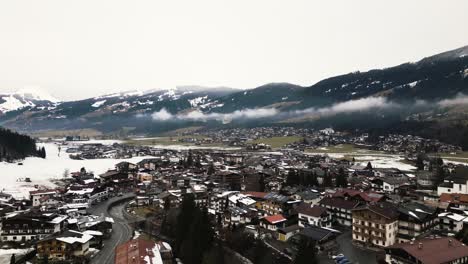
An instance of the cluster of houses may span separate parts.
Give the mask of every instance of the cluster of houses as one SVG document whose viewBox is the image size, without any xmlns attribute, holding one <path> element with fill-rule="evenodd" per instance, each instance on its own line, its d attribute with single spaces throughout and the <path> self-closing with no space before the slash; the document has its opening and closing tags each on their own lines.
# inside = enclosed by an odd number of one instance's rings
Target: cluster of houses
<svg viewBox="0 0 468 264">
<path fill-rule="evenodd" d="M 309 156 L 287 151 L 267 153 L 234 153 L 203 151 L 190 151 L 178 162 L 162 158 L 148 159 L 136 164 L 126 164 L 125 167 L 134 168 L 132 178 L 137 180 L 135 206 L 147 206 L 159 208 L 178 207 L 186 194 L 192 194 L 198 206 L 206 206 L 219 228 L 245 227 L 246 231 L 264 239 L 272 238 L 295 247 L 303 237 L 314 241 L 319 252 L 337 251 L 336 237 L 350 230 L 353 243 L 357 246 L 374 250 L 386 251 L 390 257 L 402 258 L 391 254 L 398 252 L 394 247 L 407 244 L 412 245 L 426 239 L 441 241 L 449 236 L 456 245 L 454 236 L 465 228 L 468 221 L 468 212 L 465 208 L 468 204 L 468 172 L 465 166 L 443 165 L 449 175 L 443 182 L 435 185 L 421 185 L 418 175 L 427 175 L 431 171 L 419 171 L 416 175 L 395 169 L 376 169 L 371 166 L 361 166 L 349 161 L 334 159 L 324 156 Z M 308 184 L 287 184 L 291 169 L 303 178 L 315 178 L 316 186 Z M 347 182 L 346 186 L 336 187 L 336 178 L 340 170 L 344 171 Z M 121 180 L 118 174 L 125 175 L 117 169 L 100 176 L 112 175 L 111 182 Z M 193 164 L 184 164 L 188 156 L 192 156 Z M 327 178 L 331 178 L 331 185 L 326 186 Z"/>
<path fill-rule="evenodd" d="M 107 158 L 116 159 L 126 159 L 134 157 L 149 156 L 153 156 L 161 154 L 161 149 L 145 146 L 131 145 L 115 143 L 111 145 L 99 143 L 84 143 L 82 144 L 77 144 L 67 145 L 66 151 L 71 159 L 75 159 L 79 160 L 84 159 L 103 159 Z"/>
<path fill-rule="evenodd" d="M 0 241 L 11 243 L 35 243 L 38 257 L 59 260 L 69 260 L 86 258 L 102 245 L 102 240 L 111 235 L 113 219 L 87 213 L 88 208 L 122 192 L 132 192 L 136 194 L 132 206 L 162 209 L 177 208 L 187 194 L 193 195 L 196 204 L 207 208 L 217 228 L 245 227 L 244 230 L 259 238 L 276 240 L 294 249 L 303 238 L 313 241 L 319 253 L 337 252 L 336 238 L 346 232 L 351 232 L 352 242 L 357 246 L 369 249 L 385 251 L 389 263 L 424 263 L 419 252 L 435 247 L 439 242 L 456 249 L 457 260 L 468 259 L 468 251 L 454 236 L 464 230 L 468 221 L 468 168 L 458 165 L 442 165 L 448 176 L 441 181 L 429 165 L 416 173 L 390 169 L 373 168 L 371 164 L 364 166 L 345 159 L 336 159 L 325 156 L 312 156 L 293 149 L 271 152 L 233 152 L 225 150 L 155 150 L 148 148 L 149 153 L 137 151 L 131 155 L 153 155 L 137 163 L 119 162 L 114 169 L 96 176 L 83 169 L 64 179 L 64 188 L 31 191 L 28 201 L 18 201 L 0 192 L 0 214 L 1 218 Z M 170 256 L 170 245 L 136 238 L 116 248 L 116 263 L 122 263 L 137 251 L 152 252 L 149 257 L 158 259 L 166 252 Z M 108 146 L 86 144 L 82 146 L 90 151 L 104 151 Z M 121 150 L 135 149 L 116 144 L 109 147 Z M 328 130 L 320 132 L 325 138 L 335 133 Z M 448 263 L 454 259 L 443 259 Z"/>
</svg>

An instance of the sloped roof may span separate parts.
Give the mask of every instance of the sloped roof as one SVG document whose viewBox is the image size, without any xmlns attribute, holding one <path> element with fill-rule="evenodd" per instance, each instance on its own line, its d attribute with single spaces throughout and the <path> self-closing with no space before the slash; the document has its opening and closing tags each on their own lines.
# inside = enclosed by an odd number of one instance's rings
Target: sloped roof
<svg viewBox="0 0 468 264">
<path fill-rule="evenodd" d="M 275 224 L 283 222 L 287 220 L 287 219 L 282 216 L 284 215 L 278 214 L 276 215 L 270 216 L 263 218 L 265 220 L 271 224 Z"/>
<path fill-rule="evenodd" d="M 447 263 L 461 258 L 468 257 L 468 247 L 461 242 L 453 238 L 445 237 L 443 238 L 436 238 L 432 239 L 430 238 L 417 240 L 412 243 L 410 242 L 406 243 L 396 244 L 390 247 L 385 251 L 388 251 L 394 249 L 398 249 L 406 251 L 410 255 L 417 259 L 420 263 L 431 264 Z"/>
<path fill-rule="evenodd" d="M 326 208 L 318 206 L 313 206 L 312 208 L 311 204 L 305 203 L 303 203 L 297 207 L 296 210 L 299 213 L 314 217 L 319 217 L 327 214 L 327 212 Z"/>
</svg>

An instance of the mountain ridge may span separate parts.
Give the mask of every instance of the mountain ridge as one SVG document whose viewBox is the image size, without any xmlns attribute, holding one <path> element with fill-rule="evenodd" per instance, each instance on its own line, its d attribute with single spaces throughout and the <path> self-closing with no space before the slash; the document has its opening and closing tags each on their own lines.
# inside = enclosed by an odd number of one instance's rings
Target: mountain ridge
<svg viewBox="0 0 468 264">
<path fill-rule="evenodd" d="M 381 97 L 398 104 L 415 104 L 421 101 L 430 102 L 453 98 L 460 94 L 468 94 L 468 55 L 468 45 L 460 48 L 430 56 L 413 63 L 404 63 L 396 66 L 362 72 L 356 72 L 330 77 L 309 86 L 302 86 L 289 83 L 270 83 L 251 89 L 243 90 L 225 87 L 208 88 L 200 86 L 182 86 L 171 89 L 139 91 L 128 91 L 79 100 L 59 102 L 43 101 L 24 101 L 18 108 L 13 107 L 4 113 L 1 108 L 1 95 L 0 99 L 0 109 L 3 113 L 0 117 L 0 124 L 9 128 L 27 132 L 36 130 L 93 128 L 106 133 L 126 127 L 131 127 L 135 133 L 153 133 L 195 124 L 200 125 L 223 125 L 215 120 L 229 119 L 233 113 L 248 119 L 255 119 L 255 109 L 275 109 L 277 114 L 267 115 L 261 122 L 257 118 L 253 125 L 268 122 L 278 124 L 291 119 L 291 116 L 284 113 L 300 113 L 306 118 L 310 108 L 327 108 L 337 104 L 375 97 Z M 154 120 L 151 115 L 163 109 L 175 117 L 163 122 Z M 303 118 L 306 126 L 312 123 L 323 123 L 312 119 Z M 398 117 L 403 120 L 416 113 L 406 112 Z M 329 119 L 329 115 L 322 115 L 323 119 Z M 244 125 L 249 120 L 240 122 Z"/>
</svg>

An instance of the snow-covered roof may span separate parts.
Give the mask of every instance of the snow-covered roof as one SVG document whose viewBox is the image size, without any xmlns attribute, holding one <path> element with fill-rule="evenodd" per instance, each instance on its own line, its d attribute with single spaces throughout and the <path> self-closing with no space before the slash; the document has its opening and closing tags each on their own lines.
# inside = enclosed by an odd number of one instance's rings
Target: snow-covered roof
<svg viewBox="0 0 468 264">
<path fill-rule="evenodd" d="M 57 240 L 60 241 L 70 244 L 76 243 L 80 243 L 83 244 L 87 242 L 93 238 L 91 235 L 78 232 L 78 231 L 71 230 L 67 231 L 69 232 L 68 234 L 72 233 L 71 236 L 62 237 L 58 237 Z"/>
</svg>

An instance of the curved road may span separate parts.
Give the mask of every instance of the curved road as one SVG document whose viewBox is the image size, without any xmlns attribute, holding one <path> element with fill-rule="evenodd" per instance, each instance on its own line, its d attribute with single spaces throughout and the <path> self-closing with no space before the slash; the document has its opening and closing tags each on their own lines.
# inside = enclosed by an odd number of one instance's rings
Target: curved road
<svg viewBox="0 0 468 264">
<path fill-rule="evenodd" d="M 123 216 L 123 212 L 124 208 L 127 203 L 129 198 L 134 197 L 133 193 L 119 197 L 115 197 L 108 200 L 90 208 L 88 210 L 91 214 L 98 215 L 104 215 L 108 217 L 112 217 L 114 219 L 113 230 L 111 236 L 107 239 L 103 241 L 104 246 L 97 255 L 92 258 L 91 264 L 114 264 L 114 251 L 117 246 L 131 239 L 133 234 L 132 227 L 128 224 L 128 220 Z"/>
</svg>

